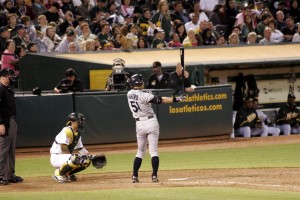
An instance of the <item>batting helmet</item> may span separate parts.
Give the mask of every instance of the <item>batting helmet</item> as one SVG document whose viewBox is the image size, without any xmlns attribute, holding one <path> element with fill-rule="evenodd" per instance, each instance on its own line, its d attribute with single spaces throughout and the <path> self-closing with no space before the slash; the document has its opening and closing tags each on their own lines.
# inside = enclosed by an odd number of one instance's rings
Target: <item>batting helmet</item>
<svg viewBox="0 0 300 200">
<path fill-rule="evenodd" d="M 143 85 L 144 81 L 142 75 L 140 74 L 134 74 L 132 77 L 131 75 L 130 82 L 131 87 L 139 86 Z"/>
<path fill-rule="evenodd" d="M 78 126 L 79 128 L 83 128 L 83 126 L 85 122 L 85 118 L 83 114 L 75 112 L 76 113 L 73 113 L 69 114 L 68 119 L 67 125 L 70 125 L 72 121 L 73 122 L 78 122 Z"/>
</svg>

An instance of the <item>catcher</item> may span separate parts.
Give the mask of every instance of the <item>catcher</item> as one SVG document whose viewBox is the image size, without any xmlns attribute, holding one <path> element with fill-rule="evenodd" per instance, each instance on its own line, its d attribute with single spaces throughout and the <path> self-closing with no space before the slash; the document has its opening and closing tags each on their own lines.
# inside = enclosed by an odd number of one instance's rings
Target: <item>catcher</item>
<svg viewBox="0 0 300 200">
<path fill-rule="evenodd" d="M 84 132 L 83 127 L 85 122 L 85 118 L 83 114 L 79 113 L 71 113 L 68 118 L 67 126 L 62 129 L 60 133 L 56 136 L 54 141 L 50 150 L 51 156 L 50 161 L 52 166 L 56 168 L 56 169 L 52 178 L 57 181 L 63 183 L 61 182 L 75 181 L 78 179 L 74 174 L 84 170 L 92 164 L 95 168 L 101 168 L 105 166 L 107 161 L 104 154 L 92 156 L 83 146 L 81 138 L 81 134 Z"/>
</svg>

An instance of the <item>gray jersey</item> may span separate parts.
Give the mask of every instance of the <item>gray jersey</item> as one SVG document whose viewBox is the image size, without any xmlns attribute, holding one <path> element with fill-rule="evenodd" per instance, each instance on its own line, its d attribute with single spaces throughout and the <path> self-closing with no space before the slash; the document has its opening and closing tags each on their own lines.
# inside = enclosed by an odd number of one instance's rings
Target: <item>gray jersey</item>
<svg viewBox="0 0 300 200">
<path fill-rule="evenodd" d="M 127 94 L 128 101 L 130 109 L 134 118 L 138 118 L 147 117 L 152 115 L 155 116 L 152 106 L 150 102 L 154 97 L 154 96 L 152 93 L 144 92 L 140 90 L 136 90 L 132 89 Z"/>
</svg>

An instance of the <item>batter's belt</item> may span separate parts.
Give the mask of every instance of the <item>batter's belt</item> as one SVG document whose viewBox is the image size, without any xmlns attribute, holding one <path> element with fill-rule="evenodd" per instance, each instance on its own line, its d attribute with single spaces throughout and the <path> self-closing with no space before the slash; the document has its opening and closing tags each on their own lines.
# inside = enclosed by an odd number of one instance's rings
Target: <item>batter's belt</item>
<svg viewBox="0 0 300 200">
<path fill-rule="evenodd" d="M 135 118 L 136 121 L 144 121 L 149 119 L 154 118 L 154 115 L 151 115 L 147 117 Z"/>
</svg>

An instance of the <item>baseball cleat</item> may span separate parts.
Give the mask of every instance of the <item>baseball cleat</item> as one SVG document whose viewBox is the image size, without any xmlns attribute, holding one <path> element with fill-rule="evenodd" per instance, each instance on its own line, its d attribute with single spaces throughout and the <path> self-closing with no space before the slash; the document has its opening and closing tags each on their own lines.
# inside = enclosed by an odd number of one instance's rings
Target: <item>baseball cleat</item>
<svg viewBox="0 0 300 200">
<path fill-rule="evenodd" d="M 77 181 L 77 176 L 76 176 L 73 174 L 68 177 L 70 181 Z"/>
<path fill-rule="evenodd" d="M 59 169 L 57 169 L 52 177 L 53 179 L 60 183 L 63 183 L 69 181 L 68 178 L 69 177 L 63 176 L 62 177 L 59 173 Z"/>
<path fill-rule="evenodd" d="M 158 178 L 156 177 L 158 176 L 152 176 L 152 182 L 159 182 Z"/>
<path fill-rule="evenodd" d="M 138 183 L 139 181 L 138 177 L 134 176 L 132 176 L 132 183 Z"/>
<path fill-rule="evenodd" d="M 0 185 L 8 185 L 9 181 L 8 183 L 8 180 L 1 178 L 0 179 Z"/>
</svg>

